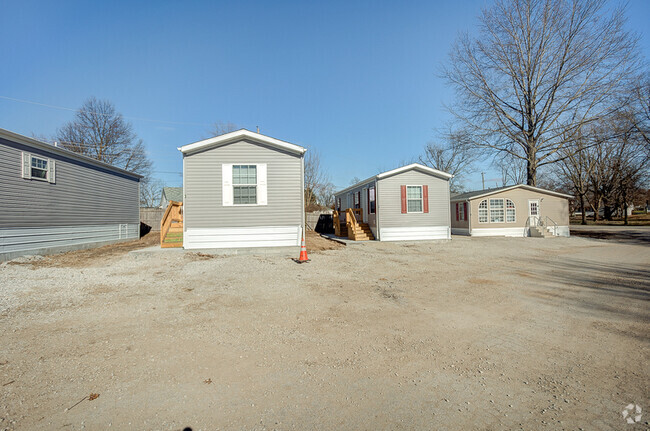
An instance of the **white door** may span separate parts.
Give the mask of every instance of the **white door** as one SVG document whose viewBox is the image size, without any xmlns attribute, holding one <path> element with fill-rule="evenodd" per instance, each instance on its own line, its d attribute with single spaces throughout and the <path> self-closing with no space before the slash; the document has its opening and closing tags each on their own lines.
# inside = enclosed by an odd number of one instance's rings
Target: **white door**
<svg viewBox="0 0 650 431">
<path fill-rule="evenodd" d="M 530 225 L 533 226 L 537 226 L 539 222 L 540 216 L 540 211 L 539 200 L 530 200 L 528 201 L 529 211 L 529 215 Z"/>
</svg>

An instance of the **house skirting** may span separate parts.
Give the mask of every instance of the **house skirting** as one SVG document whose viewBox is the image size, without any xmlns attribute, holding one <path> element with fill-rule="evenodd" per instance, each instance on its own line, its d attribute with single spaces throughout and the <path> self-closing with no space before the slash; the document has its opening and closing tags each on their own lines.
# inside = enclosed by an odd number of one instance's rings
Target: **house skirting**
<svg viewBox="0 0 650 431">
<path fill-rule="evenodd" d="M 301 226 L 265 226 L 263 227 L 243 227 L 221 228 L 194 228 L 186 227 L 183 239 L 183 248 L 188 249 L 235 248 L 277 247 L 300 246 L 302 230 Z"/>
<path fill-rule="evenodd" d="M 529 228 L 523 227 L 514 227 L 512 228 L 476 228 L 472 229 L 470 235 L 473 236 L 495 236 L 518 237 L 525 237 L 530 236 Z M 557 226 L 557 236 L 569 237 L 569 226 Z M 452 233 L 456 234 L 457 231 L 465 231 L 465 233 L 457 233 L 467 235 L 467 229 L 452 229 Z M 547 230 L 552 233 L 554 228 L 552 227 L 547 227 Z"/>
<path fill-rule="evenodd" d="M 42 255 L 70 251 L 78 249 L 96 247 L 120 241 L 139 239 L 139 223 L 127 223 L 125 224 L 91 225 L 81 226 L 33 227 L 0 228 L 0 261 L 9 260 L 22 255 Z"/>
<path fill-rule="evenodd" d="M 427 227 L 406 227 L 384 228 L 379 229 L 380 234 L 379 239 L 382 241 L 402 241 L 429 240 L 450 239 L 451 235 L 450 228 L 446 226 L 429 226 Z"/>
</svg>

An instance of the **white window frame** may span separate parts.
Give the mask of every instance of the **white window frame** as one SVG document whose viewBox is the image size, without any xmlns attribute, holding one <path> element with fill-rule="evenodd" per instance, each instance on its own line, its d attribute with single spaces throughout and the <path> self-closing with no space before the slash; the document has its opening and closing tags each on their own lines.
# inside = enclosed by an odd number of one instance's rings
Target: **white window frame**
<svg viewBox="0 0 650 431">
<path fill-rule="evenodd" d="M 465 221 L 466 217 L 465 211 L 465 207 L 464 202 L 460 202 L 458 203 L 457 203 L 459 207 L 459 221 Z"/>
<path fill-rule="evenodd" d="M 505 213 L 506 219 L 506 223 L 516 223 L 516 206 L 514 202 L 510 199 L 506 199 L 505 203 L 506 207 L 505 206 L 506 215 Z M 510 222 L 509 217 L 509 211 L 512 211 L 512 219 Z M 512 208 L 509 208 L 508 204 L 512 204 Z"/>
<path fill-rule="evenodd" d="M 406 205 L 407 213 L 411 213 L 415 214 L 424 212 L 424 208 L 423 187 L 422 185 L 406 185 Z M 421 210 L 419 211 L 410 211 L 409 208 L 409 200 L 414 201 L 418 200 L 416 199 L 409 199 L 409 195 L 408 193 L 409 187 L 416 187 L 420 189 L 420 206 Z"/>
<path fill-rule="evenodd" d="M 506 211 L 505 204 L 505 199 L 503 198 L 490 198 L 489 201 L 489 222 L 492 223 L 505 223 L 506 218 L 505 217 L 505 209 Z M 501 213 L 501 221 L 493 221 L 493 212 L 497 212 L 498 211 L 502 212 Z M 501 201 L 502 203 L 501 207 L 492 208 L 492 201 Z"/>
<path fill-rule="evenodd" d="M 267 186 L 267 164 L 262 163 L 238 162 L 240 163 L 222 164 L 222 206 L 229 206 L 242 207 L 263 206 L 268 205 Z M 256 184 L 234 184 L 234 166 L 256 166 Z M 236 186 L 256 186 L 256 204 L 234 204 L 234 191 Z"/>
<path fill-rule="evenodd" d="M 22 152 L 22 178 L 31 180 L 44 181 L 42 182 L 54 183 L 56 182 L 55 175 L 56 168 L 54 160 L 30 153 Z M 45 172 L 45 178 L 32 175 L 32 169 L 36 169 Z M 45 162 L 46 168 L 33 167 L 32 164 L 34 160 Z"/>
<path fill-rule="evenodd" d="M 479 223 L 489 223 L 489 210 L 488 199 L 484 199 L 479 202 L 478 209 L 478 219 Z M 482 211 L 486 211 L 485 212 L 484 216 L 486 218 L 482 221 L 481 213 Z M 485 202 L 485 207 L 481 209 L 481 205 Z"/>
<path fill-rule="evenodd" d="M 232 179 L 233 201 L 233 206 L 258 206 L 258 186 L 259 180 L 258 169 L 256 164 L 232 164 Z M 255 180 L 256 180 L 254 184 L 250 183 L 244 184 L 235 184 L 234 179 L 234 173 L 235 167 L 241 167 L 243 166 L 250 167 L 255 165 Z M 235 203 L 235 187 L 255 187 L 255 203 L 249 203 L 245 204 L 239 203 Z"/>
<path fill-rule="evenodd" d="M 368 213 L 371 214 L 376 214 L 376 189 L 374 185 L 373 185 L 369 187 L 368 192 Z M 372 203 L 374 203 L 374 208 L 373 210 Z M 407 206 L 408 208 L 408 203 Z"/>
</svg>

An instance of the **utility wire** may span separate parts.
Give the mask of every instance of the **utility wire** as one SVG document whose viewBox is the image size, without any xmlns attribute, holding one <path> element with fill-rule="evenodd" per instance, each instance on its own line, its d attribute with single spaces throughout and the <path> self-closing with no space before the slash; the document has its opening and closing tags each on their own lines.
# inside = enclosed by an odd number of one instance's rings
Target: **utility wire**
<svg viewBox="0 0 650 431">
<path fill-rule="evenodd" d="M 47 104 L 21 99 L 13 98 L 6 96 L 0 95 L 0 99 L 3 99 L 16 102 L 29 104 L 51 108 L 75 112 L 79 111 L 99 115 L 109 115 L 92 111 L 89 111 L 54 105 Z M 137 117 L 126 116 L 122 115 L 124 118 L 136 121 L 143 121 L 164 124 L 182 125 L 199 126 L 211 127 L 212 124 L 192 122 L 177 122 Z"/>
</svg>

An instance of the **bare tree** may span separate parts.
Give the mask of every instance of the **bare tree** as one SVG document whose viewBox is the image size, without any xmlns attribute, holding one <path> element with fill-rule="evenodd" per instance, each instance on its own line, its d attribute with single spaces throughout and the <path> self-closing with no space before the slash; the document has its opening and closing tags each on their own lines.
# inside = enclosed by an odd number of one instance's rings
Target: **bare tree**
<svg viewBox="0 0 650 431">
<path fill-rule="evenodd" d="M 131 124 L 125 120 L 110 101 L 100 100 L 90 96 L 76 113 L 74 119 L 66 124 L 57 131 L 56 139 L 64 148 L 129 171 L 145 176 L 150 174 L 152 163 L 148 156 L 142 140 L 137 137 Z"/>
<path fill-rule="evenodd" d="M 319 152 L 315 150 L 310 150 L 306 153 L 304 165 L 304 184 L 305 202 L 306 210 L 312 210 L 317 209 L 322 206 L 329 206 L 331 197 L 329 192 L 332 187 L 327 174 L 323 169 L 321 165 Z M 328 202 L 322 202 L 324 198 Z"/>
<path fill-rule="evenodd" d="M 538 168 L 561 160 L 560 151 L 571 147 L 581 127 L 621 107 L 614 95 L 629 84 L 639 67 L 637 37 L 626 32 L 623 7 L 609 8 L 606 0 L 496 0 L 492 7 L 483 11 L 480 17 L 480 35 L 474 39 L 466 34 L 458 38 L 451 51 L 448 65 L 443 70 L 443 74 L 456 91 L 457 103 L 451 109 L 477 146 L 504 153 L 523 160 L 527 166 L 527 184 L 536 185 Z"/>
<path fill-rule="evenodd" d="M 450 181 L 450 188 L 452 192 L 459 192 L 463 190 L 462 180 L 472 166 L 478 154 L 475 148 L 471 143 L 470 137 L 464 132 L 451 130 L 441 135 L 441 144 L 433 142 L 428 143 L 425 148 L 424 153 L 418 160 L 423 164 L 450 174 L 455 175 Z"/>
<path fill-rule="evenodd" d="M 526 163 L 522 159 L 514 157 L 507 153 L 500 156 L 498 155 L 493 158 L 493 164 L 501 173 L 501 178 L 502 186 L 512 185 L 525 183 L 527 179 Z"/>
<path fill-rule="evenodd" d="M 158 207 L 160 203 L 162 190 L 165 185 L 161 180 L 149 177 L 143 179 L 140 183 L 140 207 Z"/>
<path fill-rule="evenodd" d="M 595 161 L 591 154 L 591 144 L 586 136 L 581 135 L 576 138 L 576 146 L 570 150 L 565 148 L 560 151 L 561 159 L 561 163 L 556 164 L 556 175 L 561 178 L 570 183 L 572 190 L 578 199 L 581 215 L 581 224 L 586 225 L 586 204 L 591 188 L 590 177 L 592 176 L 595 166 Z"/>
<path fill-rule="evenodd" d="M 209 132 L 210 137 L 218 136 L 235 131 L 241 128 L 235 124 L 231 122 L 216 121 L 213 125 Z"/>
</svg>

